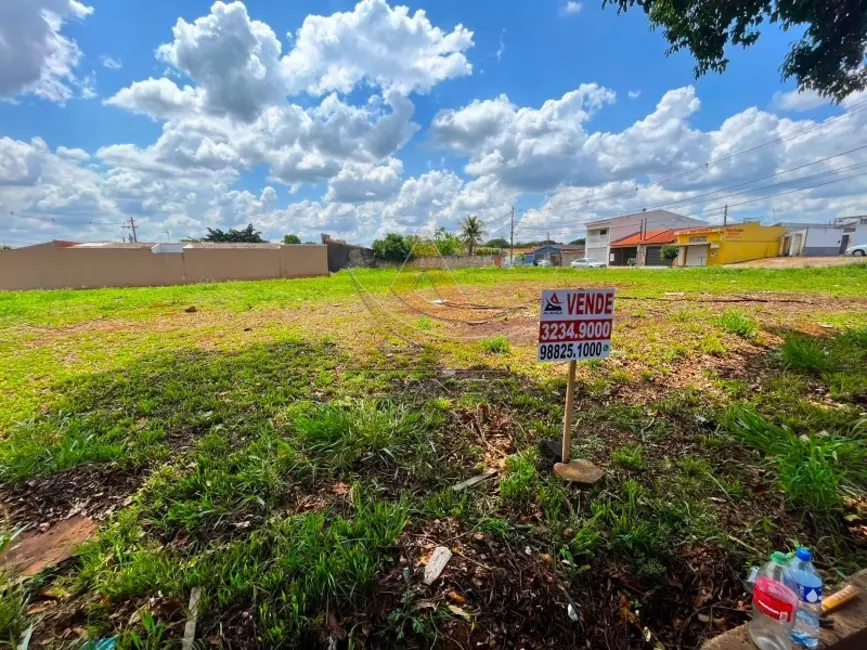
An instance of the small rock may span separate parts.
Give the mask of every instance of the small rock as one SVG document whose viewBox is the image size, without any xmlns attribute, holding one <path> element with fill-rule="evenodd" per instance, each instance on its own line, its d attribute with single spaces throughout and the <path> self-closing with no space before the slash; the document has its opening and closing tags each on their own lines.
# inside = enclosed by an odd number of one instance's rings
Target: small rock
<svg viewBox="0 0 867 650">
<path fill-rule="evenodd" d="M 191 306 L 185 309 L 186 314 L 187 313 L 195 313 L 198 311 L 196 307 L 195 306 Z"/>
<path fill-rule="evenodd" d="M 452 556 L 452 552 L 447 548 L 443 546 L 437 546 L 425 568 L 423 584 L 430 585 L 437 580 Z"/>
</svg>

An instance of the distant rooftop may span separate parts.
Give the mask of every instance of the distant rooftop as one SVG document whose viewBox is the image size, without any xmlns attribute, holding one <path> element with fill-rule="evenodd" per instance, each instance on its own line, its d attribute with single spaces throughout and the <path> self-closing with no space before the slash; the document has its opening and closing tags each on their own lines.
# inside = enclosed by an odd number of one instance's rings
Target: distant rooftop
<svg viewBox="0 0 867 650">
<path fill-rule="evenodd" d="M 644 233 L 633 233 L 633 234 L 610 243 L 611 248 L 622 247 L 629 247 L 641 245 L 659 245 L 668 243 L 672 243 L 677 240 L 674 229 L 667 229 L 665 230 L 651 230 Z"/>
</svg>

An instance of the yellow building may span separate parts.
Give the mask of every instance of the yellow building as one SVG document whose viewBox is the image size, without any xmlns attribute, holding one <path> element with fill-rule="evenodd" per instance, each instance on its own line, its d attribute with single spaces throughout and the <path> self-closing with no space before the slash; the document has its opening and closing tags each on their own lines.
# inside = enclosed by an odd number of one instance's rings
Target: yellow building
<svg viewBox="0 0 867 650">
<path fill-rule="evenodd" d="M 674 266 L 685 266 L 689 267 L 728 264 L 778 256 L 781 239 L 787 230 L 783 227 L 775 226 L 764 226 L 758 223 L 741 223 L 724 226 L 699 228 L 680 230 L 675 233 L 679 254 Z"/>
</svg>

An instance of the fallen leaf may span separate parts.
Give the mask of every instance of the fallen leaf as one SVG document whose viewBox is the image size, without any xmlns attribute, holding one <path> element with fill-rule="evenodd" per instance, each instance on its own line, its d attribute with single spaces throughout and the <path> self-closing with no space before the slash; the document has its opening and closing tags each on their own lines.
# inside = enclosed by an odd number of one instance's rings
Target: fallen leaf
<svg viewBox="0 0 867 650">
<path fill-rule="evenodd" d="M 472 618 L 470 614 L 461 608 L 455 605 L 448 605 L 448 609 L 453 613 L 458 616 L 468 621 L 468 622 L 472 620 Z"/>
<path fill-rule="evenodd" d="M 466 604 L 467 601 L 465 597 L 453 590 L 446 593 L 446 595 L 449 599 L 459 604 Z"/>
</svg>

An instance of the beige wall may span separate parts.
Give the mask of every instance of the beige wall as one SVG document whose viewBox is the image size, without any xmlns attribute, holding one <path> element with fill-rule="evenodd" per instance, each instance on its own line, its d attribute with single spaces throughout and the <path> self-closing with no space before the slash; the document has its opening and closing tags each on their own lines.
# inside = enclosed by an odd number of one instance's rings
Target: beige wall
<svg viewBox="0 0 867 650">
<path fill-rule="evenodd" d="M 445 268 L 446 264 L 449 268 L 478 268 L 500 266 L 502 261 L 502 256 L 447 256 L 443 257 L 435 256 L 423 257 L 416 258 L 404 264 L 396 262 L 392 263 L 377 262 L 377 266 L 383 267 L 425 269 Z"/>
<path fill-rule="evenodd" d="M 0 252 L 0 290 L 153 286 L 215 281 L 298 277 L 327 275 L 327 248 L 323 245 L 302 245 L 263 250 L 190 248 L 181 253 L 152 253 L 150 249 L 92 248 L 55 248 L 53 244 Z"/>
</svg>

